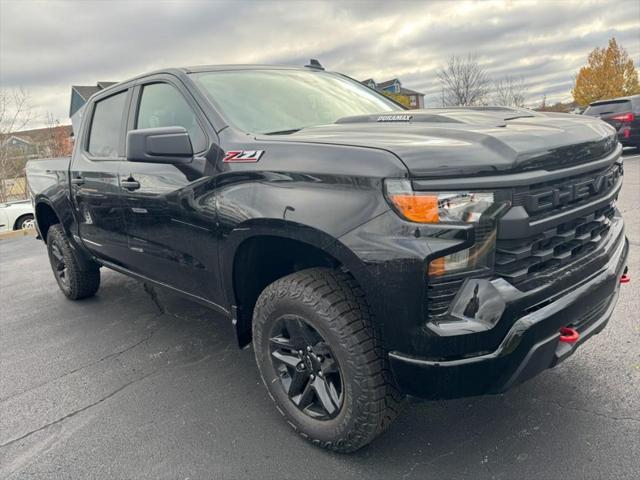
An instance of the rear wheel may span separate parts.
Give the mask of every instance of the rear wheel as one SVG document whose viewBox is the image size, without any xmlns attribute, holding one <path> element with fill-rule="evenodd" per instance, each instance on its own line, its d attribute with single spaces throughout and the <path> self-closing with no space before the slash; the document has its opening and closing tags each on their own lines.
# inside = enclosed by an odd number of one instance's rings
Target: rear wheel
<svg viewBox="0 0 640 480">
<path fill-rule="evenodd" d="M 63 293 L 72 300 L 76 300 L 93 296 L 97 291 L 100 285 L 100 274 L 99 267 L 95 262 L 79 259 L 72 249 L 61 225 L 57 224 L 50 227 L 47 233 L 47 247 L 50 263 L 57 282 Z"/>
<path fill-rule="evenodd" d="M 325 268 L 315 268 L 294 273 L 271 284 L 260 295 L 254 312 L 253 329 L 253 344 L 261 376 L 278 409 L 288 422 L 300 435 L 318 445 L 340 452 L 354 451 L 369 443 L 389 426 L 396 416 L 403 399 L 390 378 L 386 356 L 374 333 L 369 310 L 362 291 L 348 274 Z"/>
</svg>

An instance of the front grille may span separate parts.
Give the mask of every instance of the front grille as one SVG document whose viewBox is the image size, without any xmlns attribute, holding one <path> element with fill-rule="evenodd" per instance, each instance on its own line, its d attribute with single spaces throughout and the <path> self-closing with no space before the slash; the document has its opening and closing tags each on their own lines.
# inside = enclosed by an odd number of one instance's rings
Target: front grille
<svg viewBox="0 0 640 480">
<path fill-rule="evenodd" d="M 560 205 L 553 208 L 553 212 L 557 213 L 567 209 L 573 209 L 595 200 L 606 195 L 615 186 L 615 182 L 622 171 L 620 164 L 613 164 L 613 165 L 594 171 L 557 180 L 545 182 L 541 182 L 527 186 L 515 188 L 512 195 L 512 206 L 524 206 L 533 219 L 548 214 L 551 208 L 546 208 L 547 212 L 533 211 L 527 200 L 532 195 L 548 194 L 547 199 L 549 199 L 554 192 L 558 193 L 563 192 L 567 194 L 578 185 L 583 187 L 588 186 L 586 190 L 589 194 L 578 195 L 570 200 L 565 201 Z M 595 187 L 599 178 L 604 179 L 597 193 L 590 191 Z"/>
<path fill-rule="evenodd" d="M 607 235 L 614 215 L 614 208 L 612 204 L 588 214 L 571 220 L 556 227 L 529 238 L 513 240 L 497 240 L 496 249 L 495 269 L 496 273 L 513 283 L 518 283 L 534 273 L 545 273 L 575 261 L 597 248 Z"/>
</svg>

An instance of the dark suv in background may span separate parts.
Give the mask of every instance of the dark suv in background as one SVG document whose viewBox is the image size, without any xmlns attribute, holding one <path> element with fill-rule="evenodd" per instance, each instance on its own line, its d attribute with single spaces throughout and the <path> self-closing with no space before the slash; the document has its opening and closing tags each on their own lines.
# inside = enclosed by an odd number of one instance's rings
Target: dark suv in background
<svg viewBox="0 0 640 480">
<path fill-rule="evenodd" d="M 584 113 L 586 115 L 597 117 L 613 126 L 617 131 L 619 142 L 624 146 L 628 146 L 640 148 L 640 94 L 631 96 L 599 101 L 591 103 Z"/>
</svg>

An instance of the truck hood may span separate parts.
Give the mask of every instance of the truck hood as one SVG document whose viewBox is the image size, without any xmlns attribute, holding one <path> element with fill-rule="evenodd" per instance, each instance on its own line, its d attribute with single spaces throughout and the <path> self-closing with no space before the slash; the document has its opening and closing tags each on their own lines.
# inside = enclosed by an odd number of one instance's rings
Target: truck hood
<svg viewBox="0 0 640 480">
<path fill-rule="evenodd" d="M 305 128 L 289 135 L 260 136 L 259 140 L 355 146 L 386 150 L 397 156 L 406 166 L 412 177 L 433 177 L 488 174 L 499 172 L 545 169 L 551 170 L 600 158 L 616 148 L 615 131 L 604 122 L 583 116 L 564 114 L 544 114 L 527 110 L 496 107 L 479 108 L 424 109 L 374 115 L 349 117 L 338 120 L 334 124 Z"/>
</svg>

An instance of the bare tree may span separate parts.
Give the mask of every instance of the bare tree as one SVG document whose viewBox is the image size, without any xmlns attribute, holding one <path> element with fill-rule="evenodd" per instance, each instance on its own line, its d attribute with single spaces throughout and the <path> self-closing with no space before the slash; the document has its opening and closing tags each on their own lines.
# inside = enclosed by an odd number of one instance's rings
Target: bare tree
<svg viewBox="0 0 640 480">
<path fill-rule="evenodd" d="M 0 134 L 7 134 L 22 130 L 34 119 L 33 110 L 29 93 L 20 87 L 19 89 L 0 89 Z"/>
<path fill-rule="evenodd" d="M 15 179 L 17 175 L 21 174 L 21 171 L 16 171 L 16 165 L 23 164 L 20 152 L 16 152 L 9 141 L 12 133 L 25 129 L 30 124 L 34 117 L 29 94 L 24 90 L 20 88 L 11 90 L 7 89 L 0 89 L 0 201 L 6 201 L 7 197 L 6 184 L 7 179 Z"/>
<path fill-rule="evenodd" d="M 447 105 L 464 106 L 482 105 L 487 103 L 487 99 L 490 92 L 490 83 L 483 69 L 478 62 L 474 55 L 469 54 L 465 57 L 455 55 L 450 57 L 445 68 L 438 72 L 438 77 L 442 86 L 444 101 Z"/>
<path fill-rule="evenodd" d="M 524 104 L 527 94 L 526 86 L 522 77 L 517 78 L 510 76 L 506 76 L 500 79 L 499 79 L 494 82 L 493 103 L 503 106 L 524 107 Z"/>
</svg>

